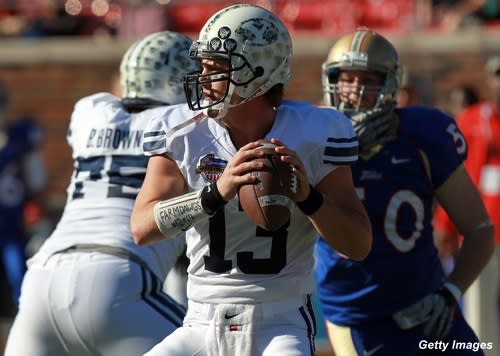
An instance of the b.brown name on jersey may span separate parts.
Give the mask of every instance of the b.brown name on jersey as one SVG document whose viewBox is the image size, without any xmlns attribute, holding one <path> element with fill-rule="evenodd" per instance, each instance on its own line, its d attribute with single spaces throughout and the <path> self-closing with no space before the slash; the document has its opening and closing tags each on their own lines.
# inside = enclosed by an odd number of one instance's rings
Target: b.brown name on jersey
<svg viewBox="0 0 500 356">
<path fill-rule="evenodd" d="M 111 148 L 115 149 L 124 148 L 138 148 L 142 147 L 143 130 L 124 130 L 113 128 L 101 128 L 97 129 L 93 128 L 90 132 L 88 138 L 86 148 Z"/>
</svg>

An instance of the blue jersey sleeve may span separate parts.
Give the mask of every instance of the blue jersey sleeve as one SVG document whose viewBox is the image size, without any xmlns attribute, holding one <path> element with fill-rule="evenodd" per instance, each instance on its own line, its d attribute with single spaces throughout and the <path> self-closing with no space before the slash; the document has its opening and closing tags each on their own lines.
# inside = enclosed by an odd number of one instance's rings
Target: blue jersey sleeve
<svg viewBox="0 0 500 356">
<path fill-rule="evenodd" d="M 429 168 L 430 176 L 434 189 L 439 188 L 464 161 L 467 155 L 467 147 L 464 137 L 453 118 L 436 109 L 424 107 L 410 107 L 412 108 L 400 109 L 396 111 L 401 119 L 400 129 L 403 135 L 407 135 L 423 155 L 424 162 Z"/>
</svg>

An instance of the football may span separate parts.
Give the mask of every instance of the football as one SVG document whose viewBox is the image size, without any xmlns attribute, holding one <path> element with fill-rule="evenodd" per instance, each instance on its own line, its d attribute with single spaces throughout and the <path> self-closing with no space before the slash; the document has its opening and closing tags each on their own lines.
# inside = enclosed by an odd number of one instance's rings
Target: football
<svg viewBox="0 0 500 356">
<path fill-rule="evenodd" d="M 280 160 L 280 156 L 274 152 L 275 145 L 271 143 L 263 143 L 259 149 L 263 149 L 267 151 L 265 157 L 258 160 L 265 160 L 265 167 L 259 171 L 254 171 L 249 173 L 257 177 L 255 184 L 242 185 L 239 189 L 238 195 L 241 207 L 251 220 L 264 229 L 270 231 L 275 231 L 287 224 L 290 218 L 293 202 L 292 198 L 296 191 L 296 181 L 295 176 L 291 173 L 291 169 L 290 165 L 285 163 Z"/>
</svg>

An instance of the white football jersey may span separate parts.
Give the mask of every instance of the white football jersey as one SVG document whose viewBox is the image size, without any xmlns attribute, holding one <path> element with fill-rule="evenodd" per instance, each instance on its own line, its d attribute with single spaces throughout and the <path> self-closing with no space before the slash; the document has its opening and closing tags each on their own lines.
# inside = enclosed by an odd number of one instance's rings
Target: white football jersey
<svg viewBox="0 0 500 356">
<path fill-rule="evenodd" d="M 131 114 L 124 109 L 119 98 L 107 93 L 98 93 L 82 99 L 75 105 L 67 135 L 67 139 L 73 153 L 74 169 L 68 189 L 66 206 L 57 227 L 38 252 L 37 256 L 47 256 L 76 244 L 99 244 L 124 248 L 142 258 L 157 276 L 163 280 L 185 246 L 184 236 L 143 247 L 138 246 L 134 243 L 130 229 L 130 219 L 135 199 L 144 179 L 148 159 L 142 151 L 144 129 L 151 117 L 158 116 L 167 119 L 173 109 L 169 106 L 158 107 L 137 113 Z M 178 105 L 176 110 L 185 110 L 185 115 L 175 115 L 179 118 L 192 114 L 187 106 Z"/>
<path fill-rule="evenodd" d="M 273 232 L 264 230 L 255 225 L 240 208 L 239 199 L 235 197 L 222 209 L 209 219 L 194 226 L 186 232 L 187 254 L 190 260 L 188 287 L 188 297 L 195 301 L 209 303 L 244 303 L 277 301 L 300 296 L 313 292 L 314 283 L 312 274 L 314 265 L 313 250 L 316 232 L 307 218 L 297 207 L 293 208 L 289 226 Z M 266 139 L 277 138 L 290 148 L 296 151 L 305 165 L 310 183 L 314 186 L 339 165 L 349 165 L 357 160 L 357 140 L 351 124 L 345 116 L 334 110 L 301 103 L 287 102 L 278 108 L 274 124 Z M 191 120 L 191 124 L 184 124 L 172 129 L 171 117 L 158 118 L 151 121 L 147 129 L 144 147 L 146 155 L 167 154 L 177 163 L 191 191 L 199 190 L 217 179 L 230 159 L 237 151 L 225 127 L 218 121 L 200 114 Z"/>
</svg>

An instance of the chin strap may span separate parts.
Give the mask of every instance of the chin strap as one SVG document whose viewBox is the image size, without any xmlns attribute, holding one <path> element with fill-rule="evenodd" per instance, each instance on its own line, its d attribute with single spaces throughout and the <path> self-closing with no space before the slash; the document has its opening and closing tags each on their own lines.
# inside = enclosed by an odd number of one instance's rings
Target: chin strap
<svg viewBox="0 0 500 356">
<path fill-rule="evenodd" d="M 206 108 L 201 111 L 207 116 L 214 119 L 222 119 L 226 115 L 229 108 L 234 106 L 230 104 L 230 103 L 235 87 L 233 83 L 229 83 L 229 86 L 227 94 L 223 101 L 221 102 Z"/>
</svg>

